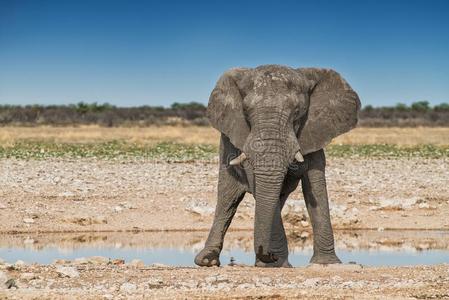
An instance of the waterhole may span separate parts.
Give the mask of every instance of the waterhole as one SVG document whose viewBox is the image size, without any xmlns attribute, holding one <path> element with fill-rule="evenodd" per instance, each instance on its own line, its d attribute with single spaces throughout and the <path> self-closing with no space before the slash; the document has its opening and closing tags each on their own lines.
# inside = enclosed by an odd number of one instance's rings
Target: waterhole
<svg viewBox="0 0 449 300">
<path fill-rule="evenodd" d="M 128 262 L 134 259 L 140 259 L 146 264 L 158 263 L 173 266 L 194 266 L 193 260 L 195 255 L 203 246 L 207 236 L 207 232 L 121 232 L 119 233 L 75 233 L 27 234 L 1 235 L 0 242 L 0 258 L 7 262 L 12 263 L 21 260 L 30 263 L 50 264 L 57 259 L 71 260 L 82 257 L 101 256 L 113 259 L 120 258 Z M 344 263 L 354 262 L 370 266 L 392 266 L 449 263 L 449 232 L 441 231 L 360 231 L 342 232 L 335 232 L 337 254 Z M 232 263 L 253 265 L 254 261 L 252 232 L 229 232 L 226 237 L 224 248 L 220 258 L 222 265 Z M 312 254 L 313 242 L 311 234 L 304 232 L 300 233 L 290 232 L 288 235 L 290 252 L 289 259 L 293 266 L 306 266 Z"/>
</svg>

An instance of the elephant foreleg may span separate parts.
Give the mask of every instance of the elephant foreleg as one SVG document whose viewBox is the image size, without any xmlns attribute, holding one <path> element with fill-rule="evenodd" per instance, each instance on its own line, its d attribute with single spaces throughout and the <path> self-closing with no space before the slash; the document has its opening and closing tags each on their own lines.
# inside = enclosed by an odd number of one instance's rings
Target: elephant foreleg
<svg viewBox="0 0 449 300">
<path fill-rule="evenodd" d="M 200 266 L 220 266 L 219 256 L 223 246 L 223 242 L 225 234 L 230 224 L 239 204 L 243 198 L 245 193 L 245 189 L 231 173 L 232 170 L 226 169 L 221 169 L 219 174 L 218 187 L 218 197 L 213 224 L 203 250 L 195 257 L 195 263 Z"/>
<path fill-rule="evenodd" d="M 325 158 L 323 149 L 310 154 L 309 167 L 302 179 L 302 187 L 307 208 L 311 220 L 313 231 L 313 248 L 314 252 L 310 262 L 315 263 L 324 264 L 341 263 L 340 259 L 335 255 L 334 237 L 330 219 L 328 199 L 325 175 Z"/>
</svg>

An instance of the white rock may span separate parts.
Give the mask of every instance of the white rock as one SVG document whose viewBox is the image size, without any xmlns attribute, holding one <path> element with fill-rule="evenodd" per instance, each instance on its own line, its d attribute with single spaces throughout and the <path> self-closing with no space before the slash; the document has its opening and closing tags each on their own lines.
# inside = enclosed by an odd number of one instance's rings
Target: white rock
<svg viewBox="0 0 449 300">
<path fill-rule="evenodd" d="M 5 209 L 8 207 L 2 203 L 0 203 L 0 209 Z"/>
<path fill-rule="evenodd" d="M 134 284 L 127 282 L 125 283 L 123 283 L 120 287 L 120 291 L 123 292 L 127 293 L 131 293 L 137 290 L 137 286 Z"/>
<path fill-rule="evenodd" d="M 118 212 L 117 213 L 122 211 L 125 209 L 121 206 L 116 206 L 113 208 L 114 212 Z"/>
<path fill-rule="evenodd" d="M 163 284 L 163 280 L 160 278 L 149 278 L 148 280 L 148 284 L 150 288 L 157 287 Z"/>
<path fill-rule="evenodd" d="M 302 220 L 304 221 L 300 221 L 302 227 L 308 227 L 309 225 L 309 223 L 310 222 L 306 221 Z"/>
<path fill-rule="evenodd" d="M 25 272 L 27 273 L 23 273 L 20 275 L 21 279 L 28 280 L 33 280 L 38 278 L 35 274 L 30 272 Z"/>
<path fill-rule="evenodd" d="M 417 206 L 421 209 L 429 209 L 430 207 L 430 205 L 428 203 L 424 202 L 422 203 L 421 203 Z"/>
<path fill-rule="evenodd" d="M 56 272 L 63 277 L 75 278 L 80 276 L 79 272 L 73 267 L 57 266 L 56 268 Z"/>
<path fill-rule="evenodd" d="M 301 238 L 308 238 L 310 235 L 310 233 L 306 231 L 303 231 L 300 235 Z"/>
<path fill-rule="evenodd" d="M 27 264 L 25 262 L 21 260 L 17 260 L 14 264 L 16 266 L 23 266 Z"/>
<path fill-rule="evenodd" d="M 206 202 L 202 201 L 195 201 L 191 203 L 186 207 L 186 210 L 195 214 L 197 214 L 201 216 L 208 216 L 213 214 L 215 210 L 214 208 L 209 206 Z"/>
<path fill-rule="evenodd" d="M 303 283 L 304 286 L 308 287 L 312 287 L 317 286 L 319 282 L 322 279 L 320 278 L 308 278 L 310 279 L 306 279 Z"/>
<path fill-rule="evenodd" d="M 59 197 L 71 197 L 75 196 L 75 194 L 71 192 L 67 191 L 63 192 L 58 194 Z"/>
<path fill-rule="evenodd" d="M 131 266 L 138 268 L 144 267 L 144 262 L 142 260 L 138 259 L 134 259 L 128 264 Z"/>
<path fill-rule="evenodd" d="M 381 232 L 384 231 L 384 227 L 379 227 L 378 226 L 377 231 Z"/>
<path fill-rule="evenodd" d="M 25 218 L 24 217 L 23 222 L 27 224 L 31 224 L 35 223 L 34 219 L 30 218 Z"/>
<path fill-rule="evenodd" d="M 428 243 L 420 243 L 417 247 L 418 250 L 426 250 L 430 248 L 430 244 Z"/>
<path fill-rule="evenodd" d="M 250 283 L 245 283 L 238 285 L 237 288 L 240 289 L 251 289 L 257 287 L 254 284 Z"/>
<path fill-rule="evenodd" d="M 76 265 L 80 265 L 87 264 L 90 262 L 84 257 L 79 257 L 81 258 L 77 258 L 72 262 Z"/>
<path fill-rule="evenodd" d="M 105 257 L 99 256 L 92 256 L 87 259 L 88 261 L 88 263 L 97 265 L 102 264 L 107 264 L 109 261 L 109 259 Z"/>
<path fill-rule="evenodd" d="M 0 288 L 4 287 L 4 283 L 9 279 L 6 273 L 2 271 L 0 271 Z"/>
<path fill-rule="evenodd" d="M 160 263 L 154 263 L 150 265 L 153 267 L 162 267 L 160 268 L 165 267 L 169 267 L 167 265 Z"/>
</svg>

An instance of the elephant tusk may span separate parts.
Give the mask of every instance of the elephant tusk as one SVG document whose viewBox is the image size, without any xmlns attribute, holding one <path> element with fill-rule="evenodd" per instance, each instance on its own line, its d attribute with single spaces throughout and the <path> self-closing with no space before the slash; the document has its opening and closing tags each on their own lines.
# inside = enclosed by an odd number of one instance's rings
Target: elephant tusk
<svg viewBox="0 0 449 300">
<path fill-rule="evenodd" d="M 232 166 L 241 164 L 242 162 L 246 160 L 247 157 L 246 157 L 245 153 L 243 153 L 236 158 L 232 159 L 228 164 Z"/>
<path fill-rule="evenodd" d="M 299 162 L 303 162 L 304 160 L 304 158 L 300 151 L 298 151 L 295 155 L 295 159 Z"/>
</svg>

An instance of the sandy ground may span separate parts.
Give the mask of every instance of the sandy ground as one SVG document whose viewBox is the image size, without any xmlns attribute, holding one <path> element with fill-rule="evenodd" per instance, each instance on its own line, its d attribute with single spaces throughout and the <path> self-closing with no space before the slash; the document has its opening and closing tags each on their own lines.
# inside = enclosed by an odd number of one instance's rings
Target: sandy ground
<svg viewBox="0 0 449 300">
<path fill-rule="evenodd" d="M 0 232 L 106 231 L 127 230 L 207 230 L 211 225 L 216 199 L 217 167 L 216 163 L 166 163 L 146 161 L 51 160 L 0 160 Z M 327 173 L 332 219 L 335 229 L 449 229 L 449 161 L 442 159 L 406 159 L 384 160 L 349 159 L 329 159 Z M 291 195 L 283 212 L 287 228 L 302 230 L 311 229 L 301 193 L 299 189 Z M 254 212 L 254 198 L 248 194 L 241 204 L 231 226 L 231 230 L 252 229 Z"/>
<path fill-rule="evenodd" d="M 138 160 L 134 161 L 114 161 L 54 159 L 45 161 L 0 159 L 0 232 L 21 234 L 2 236 L 2 245 L 15 245 L 31 239 L 34 246 L 65 243 L 73 246 L 85 239 L 102 243 L 115 241 L 102 238 L 106 231 L 135 231 L 134 235 L 124 232 L 118 234 L 129 235 L 129 243 L 134 246 L 152 241 L 164 245 L 184 240 L 185 247 L 201 247 L 212 220 L 216 195 L 217 167 L 216 163 L 168 163 Z M 243 266 L 212 268 L 192 268 L 142 265 L 96 259 L 98 260 L 61 261 L 50 265 L 0 264 L 0 298 L 23 299 L 89 299 L 166 298 L 177 299 L 200 298 L 280 299 L 286 298 L 335 299 L 406 299 L 449 298 L 449 265 L 402 267 L 362 267 L 355 265 L 266 270 Z M 399 230 L 396 238 L 386 238 L 381 234 L 387 229 L 430 229 L 449 230 L 449 161 L 445 159 L 396 159 L 392 160 L 344 159 L 329 159 L 327 172 L 333 224 L 335 228 L 347 230 L 336 232 L 337 247 L 412 247 L 419 250 L 433 248 L 448 249 L 448 240 L 411 234 L 405 236 Z M 291 196 L 283 213 L 292 248 L 304 249 L 311 246 L 310 225 L 304 208 L 302 195 L 299 190 Z M 243 248 L 251 248 L 254 202 L 252 196 L 246 196 L 231 226 L 230 238 L 225 247 L 237 242 Z M 198 230 L 194 234 L 172 233 L 172 237 L 160 232 L 144 233 L 143 230 Z M 354 230 L 364 228 L 376 229 L 361 241 Z M 57 234 L 52 238 L 41 236 L 42 232 L 63 232 L 76 232 Z"/>
</svg>

